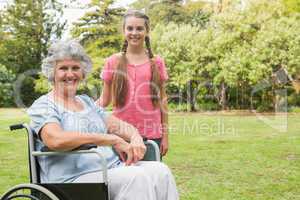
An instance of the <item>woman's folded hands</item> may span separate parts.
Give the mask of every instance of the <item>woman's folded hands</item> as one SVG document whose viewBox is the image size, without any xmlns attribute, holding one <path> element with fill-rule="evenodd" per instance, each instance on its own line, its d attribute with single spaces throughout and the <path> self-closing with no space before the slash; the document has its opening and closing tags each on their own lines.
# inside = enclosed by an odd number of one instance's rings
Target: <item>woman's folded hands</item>
<svg viewBox="0 0 300 200">
<path fill-rule="evenodd" d="M 144 143 L 143 144 L 143 139 L 138 135 L 133 135 L 130 140 L 130 142 L 127 142 L 123 139 L 119 137 L 119 138 L 115 144 L 113 146 L 119 155 L 121 160 L 127 165 L 129 165 L 133 164 L 137 162 L 143 158 L 146 151 L 146 147 Z"/>
</svg>

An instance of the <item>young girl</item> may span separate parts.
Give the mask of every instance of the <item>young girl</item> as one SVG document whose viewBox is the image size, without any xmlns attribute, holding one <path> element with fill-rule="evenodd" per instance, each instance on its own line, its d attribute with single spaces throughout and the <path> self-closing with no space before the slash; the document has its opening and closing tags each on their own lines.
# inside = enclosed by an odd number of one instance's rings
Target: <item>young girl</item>
<svg viewBox="0 0 300 200">
<path fill-rule="evenodd" d="M 123 24 L 123 32 L 125 39 L 121 53 L 115 54 L 107 58 L 101 76 L 104 81 L 103 90 L 100 98 L 97 104 L 102 107 L 107 107 L 112 100 L 113 108 L 113 114 L 119 118 L 135 126 L 139 131 L 141 135 L 145 138 L 154 140 L 159 146 L 161 155 L 164 156 L 168 150 L 168 130 L 167 99 L 164 85 L 168 77 L 165 65 L 163 59 L 158 56 L 154 56 L 151 48 L 149 34 L 150 28 L 149 19 L 144 13 L 135 10 L 131 10 L 124 15 Z"/>
</svg>

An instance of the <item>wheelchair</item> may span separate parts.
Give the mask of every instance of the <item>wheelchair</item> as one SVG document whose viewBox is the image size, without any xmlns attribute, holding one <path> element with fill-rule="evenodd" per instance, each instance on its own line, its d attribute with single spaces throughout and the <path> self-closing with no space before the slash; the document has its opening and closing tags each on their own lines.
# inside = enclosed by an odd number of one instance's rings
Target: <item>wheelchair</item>
<svg viewBox="0 0 300 200">
<path fill-rule="evenodd" d="M 41 149 L 41 151 L 35 151 L 35 140 L 38 138 L 28 124 L 16 124 L 9 127 L 11 131 L 25 128 L 27 132 L 28 148 L 29 169 L 30 177 L 30 183 L 16 185 L 10 189 L 0 197 L 0 200 L 88 200 L 109 200 L 107 171 L 106 160 L 99 152 L 95 150 L 96 145 L 89 144 L 83 145 L 71 151 L 66 152 L 52 151 L 46 147 Z M 100 157 L 103 171 L 102 170 L 103 182 L 99 183 L 41 183 L 40 178 L 40 168 L 37 159 L 38 156 L 44 156 L 72 154 L 92 154 L 96 154 Z M 143 140 L 147 148 L 146 154 L 143 160 L 147 161 L 148 160 L 160 161 L 159 147 L 153 140 Z"/>
</svg>

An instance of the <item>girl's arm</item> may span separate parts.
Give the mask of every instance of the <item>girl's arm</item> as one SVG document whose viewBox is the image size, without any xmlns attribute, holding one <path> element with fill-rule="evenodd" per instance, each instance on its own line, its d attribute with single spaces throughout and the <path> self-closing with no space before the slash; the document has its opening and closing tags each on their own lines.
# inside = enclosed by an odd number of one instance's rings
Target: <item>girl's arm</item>
<svg viewBox="0 0 300 200">
<path fill-rule="evenodd" d="M 168 108 L 167 101 L 163 101 L 162 104 L 161 116 L 162 126 L 162 131 L 163 135 L 168 135 Z"/>
<path fill-rule="evenodd" d="M 111 100 L 111 85 L 108 83 L 104 81 L 102 82 L 104 82 L 103 87 L 103 89 L 100 97 L 96 102 L 97 105 L 101 107 L 106 107 L 110 104 Z"/>
<path fill-rule="evenodd" d="M 106 123 L 108 130 L 109 133 L 116 135 L 120 137 L 126 141 L 131 142 L 134 140 L 137 140 L 141 142 L 141 144 L 143 144 L 143 140 L 138 131 L 134 126 L 124 121 L 123 121 L 112 115 L 111 115 L 106 119 Z"/>
<path fill-rule="evenodd" d="M 167 152 L 169 147 L 168 136 L 168 104 L 166 92 L 165 86 L 164 84 L 162 91 L 163 89 L 162 94 L 164 95 L 162 95 L 161 110 L 161 114 L 162 132 L 162 138 L 160 147 L 160 151 L 163 157 Z"/>
</svg>

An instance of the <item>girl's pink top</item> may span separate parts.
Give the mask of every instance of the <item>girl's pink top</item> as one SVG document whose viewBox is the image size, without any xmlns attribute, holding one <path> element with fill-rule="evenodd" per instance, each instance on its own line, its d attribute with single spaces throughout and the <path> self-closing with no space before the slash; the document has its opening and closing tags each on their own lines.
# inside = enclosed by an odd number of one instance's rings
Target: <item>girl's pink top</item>
<svg viewBox="0 0 300 200">
<path fill-rule="evenodd" d="M 126 98 L 125 106 L 121 108 L 113 108 L 113 114 L 117 117 L 135 126 L 139 131 L 142 136 L 150 139 L 154 139 L 161 138 L 162 130 L 161 117 L 161 113 L 160 109 L 153 106 L 151 99 L 150 86 L 151 70 L 150 61 L 146 62 L 147 63 L 137 65 L 129 64 L 127 66 L 128 90 Z M 107 58 L 103 69 L 101 75 L 101 77 L 106 83 L 111 84 L 114 73 L 118 63 L 118 56 L 119 55 L 115 54 Z M 155 62 L 159 70 L 161 79 L 165 82 L 168 78 L 168 75 L 166 69 L 163 59 L 157 56 L 155 59 Z"/>
</svg>

